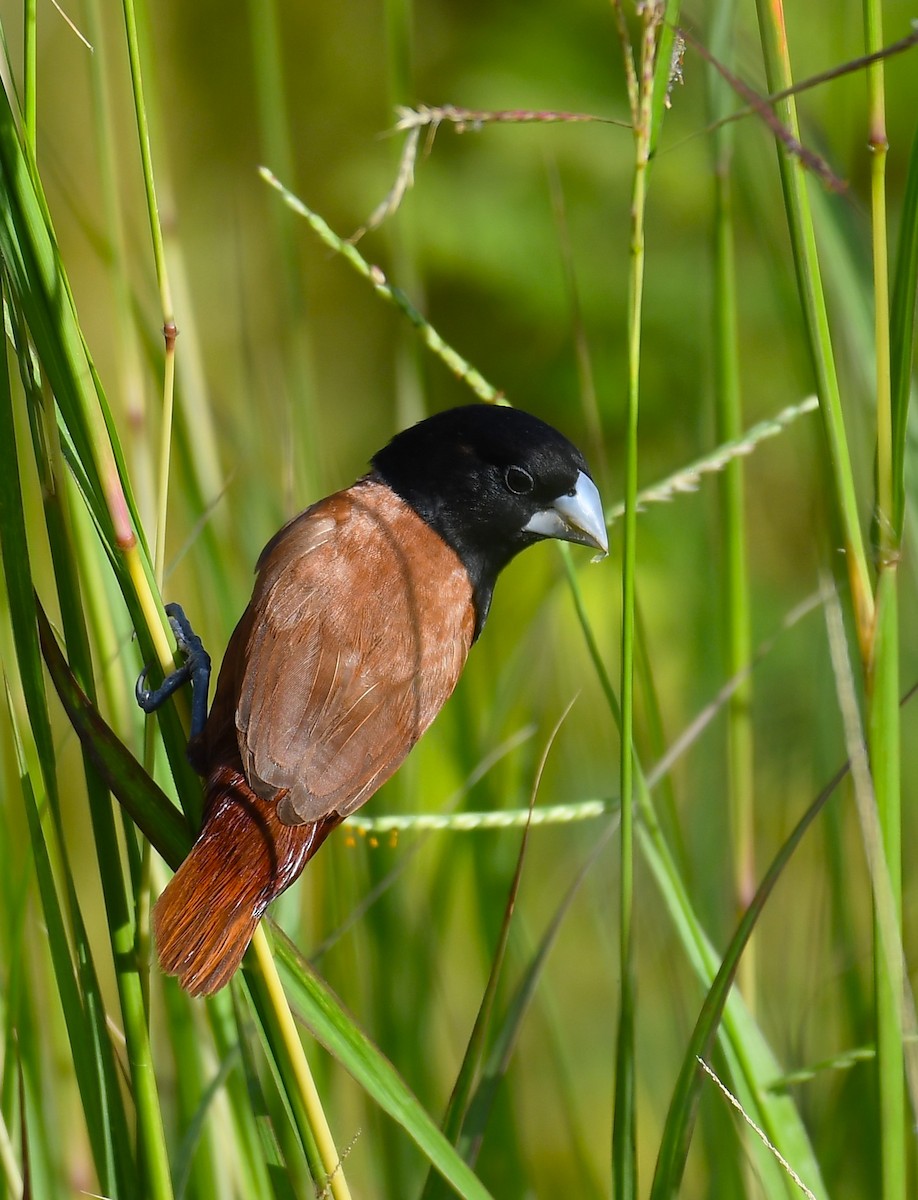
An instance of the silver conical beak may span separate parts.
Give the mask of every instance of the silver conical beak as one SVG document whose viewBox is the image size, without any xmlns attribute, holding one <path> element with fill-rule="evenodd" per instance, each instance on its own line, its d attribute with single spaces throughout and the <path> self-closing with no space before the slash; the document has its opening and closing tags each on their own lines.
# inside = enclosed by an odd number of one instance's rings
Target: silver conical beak
<svg viewBox="0 0 918 1200">
<path fill-rule="evenodd" d="M 573 490 L 555 499 L 549 507 L 535 513 L 523 529 L 543 536 L 591 546 L 601 551 L 597 558 L 605 557 L 608 552 L 608 538 L 599 491 L 586 472 L 580 472 Z"/>
</svg>

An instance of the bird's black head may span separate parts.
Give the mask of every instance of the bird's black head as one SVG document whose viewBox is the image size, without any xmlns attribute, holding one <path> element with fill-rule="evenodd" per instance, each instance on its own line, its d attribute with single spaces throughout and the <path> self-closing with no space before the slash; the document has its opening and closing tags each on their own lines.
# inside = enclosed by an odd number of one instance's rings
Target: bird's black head
<svg viewBox="0 0 918 1200">
<path fill-rule="evenodd" d="M 372 459 L 374 471 L 455 549 L 469 573 L 475 592 L 478 615 L 476 635 L 484 623 L 498 572 L 521 550 L 539 540 L 552 537 L 593 546 L 605 554 L 607 540 L 600 499 L 581 452 L 554 428 L 528 413 L 506 407 L 479 404 L 446 410 L 400 433 Z"/>
</svg>

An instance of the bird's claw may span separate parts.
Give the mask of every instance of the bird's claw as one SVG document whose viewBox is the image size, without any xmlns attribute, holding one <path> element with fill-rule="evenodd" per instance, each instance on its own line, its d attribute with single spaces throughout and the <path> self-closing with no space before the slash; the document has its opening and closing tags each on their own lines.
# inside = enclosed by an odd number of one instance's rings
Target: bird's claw
<svg viewBox="0 0 918 1200">
<path fill-rule="evenodd" d="M 185 659 L 181 666 L 165 677 L 162 683 L 156 689 L 148 689 L 145 685 L 149 668 L 145 666 L 138 677 L 135 687 L 135 696 L 138 704 L 145 713 L 153 713 L 176 691 L 187 682 L 191 682 L 193 691 L 191 729 L 190 737 L 194 738 L 202 731 L 206 718 L 206 711 L 211 665 L 211 660 L 200 638 L 194 631 L 181 606 L 171 602 L 165 608 L 180 653 Z"/>
</svg>

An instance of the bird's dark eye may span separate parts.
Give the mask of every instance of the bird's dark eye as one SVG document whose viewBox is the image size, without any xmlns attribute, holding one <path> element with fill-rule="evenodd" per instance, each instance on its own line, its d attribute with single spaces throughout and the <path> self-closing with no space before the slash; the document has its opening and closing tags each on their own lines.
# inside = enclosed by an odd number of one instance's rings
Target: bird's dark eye
<svg viewBox="0 0 918 1200">
<path fill-rule="evenodd" d="M 506 469 L 505 476 L 506 485 L 511 492 L 521 495 L 527 494 L 533 490 L 534 484 L 532 476 L 524 469 L 517 466 L 511 466 Z"/>
</svg>

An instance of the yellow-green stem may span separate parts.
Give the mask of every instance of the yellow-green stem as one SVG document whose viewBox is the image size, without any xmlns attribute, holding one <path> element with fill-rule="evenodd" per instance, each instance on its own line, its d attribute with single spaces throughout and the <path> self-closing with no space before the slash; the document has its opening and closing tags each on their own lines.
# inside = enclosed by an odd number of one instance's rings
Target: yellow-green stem
<svg viewBox="0 0 918 1200">
<path fill-rule="evenodd" d="M 297 1089 L 306 1111 L 312 1137 L 318 1150 L 326 1179 L 316 1182 L 327 1188 L 334 1200 L 350 1200 L 350 1193 L 344 1174 L 342 1161 L 337 1151 L 286 995 L 283 989 L 263 927 L 259 924 L 253 938 L 252 947 L 274 1015 L 277 1029 L 281 1037 L 287 1059 L 296 1079 Z"/>
<path fill-rule="evenodd" d="M 879 576 L 877 581 L 874 637 L 865 664 L 868 687 L 868 744 L 886 868 L 889 877 L 893 912 L 887 922 L 902 929 L 899 668 L 897 539 L 894 516 L 893 446 L 886 180 L 887 147 L 883 61 L 878 59 L 867 70 L 870 167 L 876 373 L 876 530 Z M 884 929 L 882 908 L 874 898 L 874 944 L 882 1186 L 883 1200 L 903 1200 L 907 1193 L 905 1124 L 906 1119 L 902 1009 L 902 974 L 897 942 L 895 953 L 887 953 L 891 930 Z M 871 54 L 882 46 L 882 14 L 880 0 L 864 0 L 865 50 Z"/>
<path fill-rule="evenodd" d="M 164 368 L 163 404 L 157 488 L 158 504 L 153 565 L 157 586 L 162 589 L 165 565 L 165 548 L 172 437 L 174 402 L 175 358 L 175 344 L 176 332 L 174 324 L 167 322 L 165 329 L 166 346 Z"/>
</svg>

